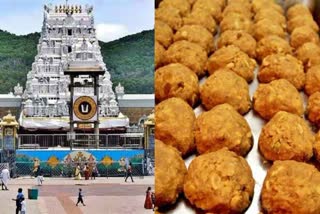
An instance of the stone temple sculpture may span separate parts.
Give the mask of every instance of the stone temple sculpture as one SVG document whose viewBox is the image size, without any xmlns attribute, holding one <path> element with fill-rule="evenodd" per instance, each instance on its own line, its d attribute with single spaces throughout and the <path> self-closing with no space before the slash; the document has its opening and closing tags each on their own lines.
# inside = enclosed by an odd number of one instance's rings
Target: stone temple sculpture
<svg viewBox="0 0 320 214">
<path fill-rule="evenodd" d="M 75 62 L 78 64 L 87 65 L 93 63 L 98 64 L 106 71 L 104 76 L 100 77 L 99 81 L 100 89 L 99 112 L 101 117 L 117 117 L 119 114 L 119 108 L 112 87 L 112 83 L 110 80 L 110 75 L 104 64 L 94 26 L 94 18 L 92 12 L 93 8 L 88 6 L 72 5 L 61 5 L 57 6 L 47 5 L 44 8 L 44 17 L 41 35 L 37 48 L 38 52 L 32 65 L 32 69 L 27 75 L 26 87 L 22 96 L 23 100 L 23 108 L 21 120 L 22 126 L 28 126 L 28 119 L 42 117 L 47 117 L 47 122 L 54 121 L 54 118 L 69 117 L 69 106 L 68 104 L 70 97 L 68 86 L 70 82 L 69 77 L 64 75 L 64 69 L 68 63 Z M 76 88 L 75 95 L 93 95 L 93 88 Z M 75 80 L 81 84 L 85 81 L 88 82 L 93 81 L 87 76 L 81 76 Z M 17 87 L 15 91 L 20 92 L 21 88 Z"/>
</svg>

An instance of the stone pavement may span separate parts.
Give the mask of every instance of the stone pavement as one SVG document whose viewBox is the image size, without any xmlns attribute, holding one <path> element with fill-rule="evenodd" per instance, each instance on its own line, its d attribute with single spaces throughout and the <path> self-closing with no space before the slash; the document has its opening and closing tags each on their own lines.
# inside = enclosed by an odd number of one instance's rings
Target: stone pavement
<svg viewBox="0 0 320 214">
<path fill-rule="evenodd" d="M 36 182 L 35 178 L 26 177 L 13 179 L 9 180 L 9 191 L 0 191 L 0 214 L 10 214 L 15 213 L 15 202 L 11 199 L 15 198 L 19 187 L 23 188 L 23 192 L 26 198 L 27 210 L 27 214 L 113 214 L 149 214 L 154 212 L 151 210 L 146 210 L 143 208 L 145 197 L 145 192 L 148 186 L 151 186 L 154 190 L 154 177 L 150 176 L 146 177 L 134 177 L 134 183 L 129 182 L 125 183 L 123 177 L 111 178 L 98 178 L 95 180 L 74 180 L 71 178 L 46 178 L 42 186 L 36 186 Z M 79 205 L 77 208 L 75 205 L 79 188 L 82 188 L 84 199 L 86 206 Z M 39 192 L 38 200 L 28 200 L 28 189 L 37 188 Z"/>
</svg>

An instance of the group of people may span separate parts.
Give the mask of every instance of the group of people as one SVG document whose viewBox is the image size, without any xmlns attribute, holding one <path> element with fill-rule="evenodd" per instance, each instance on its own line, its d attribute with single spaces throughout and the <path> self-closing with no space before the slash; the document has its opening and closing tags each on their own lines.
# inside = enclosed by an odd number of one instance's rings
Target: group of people
<svg viewBox="0 0 320 214">
<path fill-rule="evenodd" d="M 26 213 L 26 204 L 24 196 L 22 192 L 22 188 L 20 188 L 19 187 L 17 196 L 15 199 L 11 199 L 15 201 L 16 201 L 16 214 L 24 214 Z M 11 178 L 10 177 L 10 172 L 8 168 L 6 167 L 3 169 L 2 170 L 0 175 L 2 190 L 9 190 L 8 187 L 8 182 Z"/>
<path fill-rule="evenodd" d="M 15 201 L 16 201 L 16 214 L 25 214 L 26 212 L 26 203 L 25 198 L 22 192 L 23 191 L 22 188 L 18 188 L 18 193 L 15 199 L 11 199 Z M 155 196 L 154 192 L 151 191 L 151 187 L 148 187 L 146 192 L 146 196 L 144 204 L 144 208 L 147 209 L 153 209 L 154 211 L 155 200 Z M 83 206 L 87 206 L 84 204 L 83 197 L 84 197 L 81 188 L 79 188 L 78 197 L 78 199 L 76 205 L 77 207 L 80 202 Z"/>
<path fill-rule="evenodd" d="M 81 170 L 81 166 L 78 163 L 75 169 L 75 179 L 77 180 L 81 180 L 82 176 L 82 171 L 85 178 L 85 180 L 89 180 L 89 177 L 91 177 L 91 179 L 95 179 L 99 174 L 98 170 L 96 166 L 97 165 L 88 165 L 86 162 L 84 166 Z M 133 167 L 131 161 L 125 169 L 126 174 L 125 175 L 125 182 L 127 182 L 127 180 L 130 176 L 132 182 L 134 182 L 132 175 L 133 171 Z"/>
<path fill-rule="evenodd" d="M 91 179 L 95 179 L 98 175 L 99 173 L 96 165 L 90 164 L 85 163 L 83 169 L 81 169 L 80 164 L 77 164 L 75 171 L 75 179 L 77 180 L 81 180 L 81 173 L 83 170 L 83 172 L 85 179 L 85 180 L 89 180 L 89 177 L 91 177 Z"/>
<path fill-rule="evenodd" d="M 19 187 L 18 192 L 17 197 L 11 200 L 16 201 L 16 214 L 19 214 L 20 211 L 20 214 L 25 214 L 26 212 L 26 201 L 23 193 L 21 192 L 23 191 L 22 188 L 20 188 Z M 84 204 L 82 190 L 81 187 L 79 190 L 77 203 L 76 204 L 77 207 L 79 203 L 82 203 L 83 206 L 87 206 Z"/>
<path fill-rule="evenodd" d="M 17 201 L 16 202 L 16 214 L 25 214 L 26 210 L 26 202 L 24 196 L 22 192 L 22 188 L 18 188 L 18 193 L 16 198 L 11 200 Z M 149 186 L 146 192 L 146 196 L 144 206 L 145 209 L 154 209 L 155 199 L 154 194 L 151 190 L 151 186 L 150 188 Z M 93 179 L 96 179 L 94 178 L 98 175 L 98 171 L 96 165 L 92 165 L 92 167 L 88 166 L 87 162 L 83 169 L 84 175 L 86 180 L 88 180 L 90 176 L 92 180 Z M 2 190 L 8 190 L 8 182 L 10 179 L 10 171 L 6 168 L 4 168 L 1 172 L 0 176 L 2 188 Z M 43 178 L 43 174 L 39 164 L 38 166 L 33 169 L 34 174 L 37 179 L 38 183 L 38 185 L 41 185 L 44 179 Z M 132 175 L 132 173 L 133 167 L 131 161 L 126 168 L 126 171 L 125 182 L 127 182 L 127 180 L 130 176 L 132 182 L 134 182 Z M 83 206 L 87 206 L 84 203 L 82 189 L 79 189 L 78 197 L 78 201 L 77 201 L 76 205 L 77 207 L 80 202 Z M 75 175 L 76 179 L 81 179 L 81 171 L 80 164 L 78 164 L 75 171 Z"/>
</svg>

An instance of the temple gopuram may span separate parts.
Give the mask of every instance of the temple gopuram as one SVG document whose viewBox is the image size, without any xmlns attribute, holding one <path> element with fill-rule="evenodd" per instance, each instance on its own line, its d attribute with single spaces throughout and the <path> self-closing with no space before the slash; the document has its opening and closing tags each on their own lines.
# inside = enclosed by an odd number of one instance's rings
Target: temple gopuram
<svg viewBox="0 0 320 214">
<path fill-rule="evenodd" d="M 20 128 L 20 132 L 25 133 L 37 131 L 46 133 L 51 132 L 66 132 L 69 128 L 69 120 L 70 108 L 69 110 L 70 95 L 69 88 L 70 80 L 68 76 L 64 75 L 64 70 L 71 64 L 79 66 L 90 67 L 90 65 L 98 65 L 105 70 L 105 74 L 99 78 L 99 115 L 100 121 L 99 128 L 103 131 L 121 130 L 129 125 L 129 118 L 120 113 L 119 108 L 114 91 L 113 91 L 110 76 L 102 57 L 99 44 L 94 26 L 93 7 L 89 6 L 73 5 L 45 5 L 42 31 L 37 48 L 38 53 L 32 66 L 32 70 L 28 72 L 26 87 L 22 94 L 22 111 L 19 118 Z M 75 95 L 93 95 L 93 87 L 78 87 L 75 91 Z M 84 85 L 88 85 L 93 81 L 91 77 L 83 75 L 75 79 L 75 84 Z M 76 127 L 76 130 L 85 128 L 89 130 L 92 127 Z M 15 90 L 19 91 L 19 87 Z"/>
</svg>

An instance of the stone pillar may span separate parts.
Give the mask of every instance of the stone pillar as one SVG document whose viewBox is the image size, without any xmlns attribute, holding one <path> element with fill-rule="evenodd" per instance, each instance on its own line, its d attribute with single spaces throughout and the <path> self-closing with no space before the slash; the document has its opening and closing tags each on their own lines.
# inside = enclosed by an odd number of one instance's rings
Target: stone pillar
<svg viewBox="0 0 320 214">
<path fill-rule="evenodd" d="M 74 89 L 74 77 L 72 74 L 70 77 L 70 83 L 69 87 L 70 95 L 70 106 L 69 110 L 70 120 L 70 148 L 72 151 L 75 136 L 74 129 L 73 111 L 73 105 Z"/>
<path fill-rule="evenodd" d="M 99 148 L 99 107 L 100 103 L 99 98 L 99 77 L 98 75 L 94 75 L 94 94 L 97 98 L 97 106 L 96 104 L 97 117 L 96 121 L 94 123 L 94 130 L 95 138 L 96 148 Z"/>
</svg>

